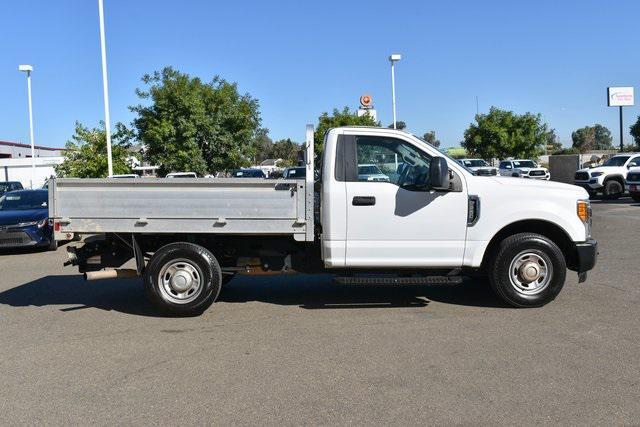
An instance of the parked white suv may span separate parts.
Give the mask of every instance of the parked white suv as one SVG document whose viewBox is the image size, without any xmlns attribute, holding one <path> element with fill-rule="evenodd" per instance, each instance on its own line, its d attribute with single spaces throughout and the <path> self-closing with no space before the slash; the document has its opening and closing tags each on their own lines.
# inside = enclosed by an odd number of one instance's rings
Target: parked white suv
<svg viewBox="0 0 640 427">
<path fill-rule="evenodd" d="M 632 167 L 629 171 L 626 177 L 626 181 L 628 186 L 629 193 L 633 200 L 640 203 L 640 167 Z"/>
<path fill-rule="evenodd" d="M 490 165 L 483 159 L 459 159 L 458 162 L 463 166 L 469 170 L 475 175 L 482 176 L 497 176 L 498 172 L 497 168 Z"/>
<path fill-rule="evenodd" d="M 550 174 L 548 169 L 541 167 L 531 160 L 527 159 L 516 159 L 512 160 L 504 160 L 499 163 L 499 174 L 502 176 L 507 176 L 545 180 L 550 180 Z"/>
<path fill-rule="evenodd" d="M 592 168 L 586 168 L 578 170 L 575 174 L 574 181 L 575 185 L 585 188 L 591 196 L 601 193 L 606 197 L 611 198 L 618 198 L 625 192 L 626 180 L 626 176 L 630 169 L 636 166 L 640 166 L 640 153 L 624 153 L 613 156 L 600 166 Z"/>
</svg>

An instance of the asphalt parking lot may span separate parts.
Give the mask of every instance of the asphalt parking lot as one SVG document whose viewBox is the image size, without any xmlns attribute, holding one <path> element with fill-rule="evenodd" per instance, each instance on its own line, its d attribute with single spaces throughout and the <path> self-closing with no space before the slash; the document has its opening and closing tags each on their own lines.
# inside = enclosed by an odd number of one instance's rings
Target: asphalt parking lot
<svg viewBox="0 0 640 427">
<path fill-rule="evenodd" d="M 477 424 L 637 424 L 640 419 L 640 269 L 637 250 L 640 240 L 640 204 L 624 199 L 614 202 L 594 201 L 594 236 L 601 242 L 599 263 L 584 285 L 572 273 L 559 299 L 540 309 L 512 309 L 503 306 L 481 283 L 471 281 L 459 286 L 442 286 L 353 288 L 334 285 L 327 276 L 237 278 L 222 293 L 220 301 L 199 318 L 158 318 L 146 301 L 139 280 L 84 282 L 74 269 L 61 267 L 66 252 L 0 253 L 0 409 L 4 423 L 101 424 L 433 424 L 454 423 Z"/>
</svg>

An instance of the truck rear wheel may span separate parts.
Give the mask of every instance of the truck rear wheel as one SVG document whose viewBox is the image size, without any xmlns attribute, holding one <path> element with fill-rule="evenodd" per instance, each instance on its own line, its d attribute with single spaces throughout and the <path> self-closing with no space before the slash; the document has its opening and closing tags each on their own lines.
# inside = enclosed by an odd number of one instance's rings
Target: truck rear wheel
<svg viewBox="0 0 640 427">
<path fill-rule="evenodd" d="M 206 249 L 196 244 L 179 242 L 169 244 L 161 248 L 154 254 L 145 270 L 144 279 L 145 290 L 151 303 L 165 313 L 176 315 L 198 315 L 208 308 L 217 298 L 221 289 L 222 273 L 218 262 L 212 253 Z"/>
<path fill-rule="evenodd" d="M 566 263 L 563 253 L 556 244 L 544 236 L 532 233 L 520 233 L 503 240 L 496 251 L 488 268 L 490 284 L 495 293 L 508 304 L 517 307 L 537 307 L 542 306 L 553 300 L 559 293 L 564 285 L 566 274 Z"/>
</svg>

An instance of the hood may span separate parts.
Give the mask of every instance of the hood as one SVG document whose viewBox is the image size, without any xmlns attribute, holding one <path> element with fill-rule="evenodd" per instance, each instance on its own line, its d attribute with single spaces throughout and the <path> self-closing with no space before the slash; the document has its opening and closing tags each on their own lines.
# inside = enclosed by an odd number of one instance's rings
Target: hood
<svg viewBox="0 0 640 427">
<path fill-rule="evenodd" d="M 0 211 L 0 226 L 9 225 L 14 225 L 19 223 L 37 221 L 41 220 L 48 217 L 48 209 L 32 209 L 30 210 L 16 210 Z"/>
<path fill-rule="evenodd" d="M 588 197 L 587 191 L 580 187 L 574 185 L 551 181 L 536 180 L 502 176 L 488 177 L 501 185 L 506 185 L 512 187 L 519 187 L 531 189 L 538 189 L 543 191 L 556 190 L 567 191 Z"/>
<path fill-rule="evenodd" d="M 617 170 L 623 169 L 627 169 L 623 166 L 620 167 L 616 166 L 596 166 L 598 167 L 588 168 L 584 168 L 577 171 L 578 172 L 585 172 L 589 173 L 594 172 L 615 173 L 619 171 Z"/>
</svg>

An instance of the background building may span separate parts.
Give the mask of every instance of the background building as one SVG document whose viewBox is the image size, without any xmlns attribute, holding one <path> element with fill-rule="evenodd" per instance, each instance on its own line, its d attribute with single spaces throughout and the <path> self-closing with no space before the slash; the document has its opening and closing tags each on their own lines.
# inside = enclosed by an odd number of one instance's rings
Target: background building
<svg viewBox="0 0 640 427">
<path fill-rule="evenodd" d="M 6 141 L 0 141 L 0 159 L 9 158 L 31 158 L 31 145 Z M 64 149 L 62 148 L 55 148 L 39 146 L 35 146 L 35 157 L 58 157 L 63 155 Z"/>
<path fill-rule="evenodd" d="M 55 166 L 62 163 L 64 149 L 39 146 L 35 146 L 35 171 L 32 172 L 31 147 L 29 144 L 23 144 L 14 142 L 0 141 L 0 182 L 13 181 L 17 181 L 21 182 L 24 188 L 29 188 L 31 184 L 32 174 L 33 172 L 33 188 L 40 188 L 51 176 L 55 176 Z"/>
</svg>

